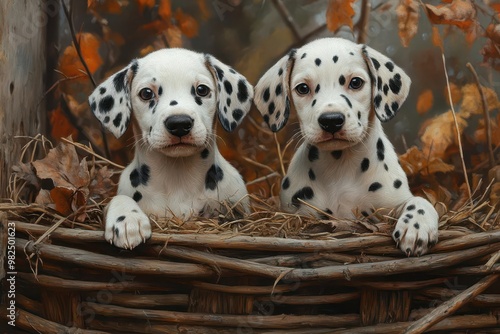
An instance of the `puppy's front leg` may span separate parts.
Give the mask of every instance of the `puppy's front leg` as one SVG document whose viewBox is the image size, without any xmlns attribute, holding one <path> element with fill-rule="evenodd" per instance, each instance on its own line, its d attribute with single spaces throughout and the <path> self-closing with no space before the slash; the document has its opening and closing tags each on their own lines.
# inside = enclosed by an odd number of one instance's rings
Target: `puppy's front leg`
<svg viewBox="0 0 500 334">
<path fill-rule="evenodd" d="M 141 210 L 136 201 L 129 197 L 124 195 L 117 195 L 111 200 L 106 209 L 105 220 L 105 239 L 112 244 L 118 247 L 126 249 L 132 249 L 151 237 L 151 226 L 148 216 Z"/>
<path fill-rule="evenodd" d="M 415 255 L 419 256 L 425 254 L 431 247 L 437 243 L 438 239 L 438 214 L 432 204 L 423 198 L 414 196 L 405 203 L 393 233 L 393 238 L 399 245 L 400 249 L 408 255 Z"/>
</svg>

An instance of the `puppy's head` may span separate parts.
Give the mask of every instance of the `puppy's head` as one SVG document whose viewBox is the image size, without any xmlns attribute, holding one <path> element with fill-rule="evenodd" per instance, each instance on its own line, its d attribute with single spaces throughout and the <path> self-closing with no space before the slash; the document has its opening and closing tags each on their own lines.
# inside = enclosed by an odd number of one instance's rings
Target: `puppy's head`
<svg viewBox="0 0 500 334">
<path fill-rule="evenodd" d="M 183 49 L 165 49 L 151 53 L 143 58 L 134 60 L 125 68 L 113 75 L 96 88 L 89 98 L 91 110 L 104 126 L 118 138 L 125 132 L 133 115 L 137 121 L 140 133 L 137 145 L 141 145 L 149 149 L 159 151 L 168 156 L 175 157 L 189 156 L 204 149 L 208 145 L 214 131 L 214 119 L 216 112 L 224 129 L 232 132 L 246 115 L 251 107 L 253 95 L 253 88 L 241 74 L 209 55 L 197 53 Z"/>
<path fill-rule="evenodd" d="M 364 45 L 359 45 L 344 39 L 336 38 L 327 38 L 314 41 L 297 50 L 293 50 L 267 71 L 259 81 L 255 88 L 255 103 L 272 131 L 279 131 L 285 124 L 289 116 L 291 105 L 296 109 L 299 120 L 302 134 L 305 141 L 325 150 L 341 150 L 363 141 L 370 128 L 371 123 L 377 121 L 372 113 L 373 111 L 381 122 L 392 118 L 407 97 L 411 81 L 407 75 L 387 57 Z"/>
</svg>

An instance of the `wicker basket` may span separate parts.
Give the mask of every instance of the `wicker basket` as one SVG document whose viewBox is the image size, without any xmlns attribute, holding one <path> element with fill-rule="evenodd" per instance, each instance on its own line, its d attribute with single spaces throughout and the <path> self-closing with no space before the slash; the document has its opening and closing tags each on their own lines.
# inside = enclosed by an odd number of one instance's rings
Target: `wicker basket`
<svg viewBox="0 0 500 334">
<path fill-rule="evenodd" d="M 500 286 L 495 282 L 500 274 L 500 229 L 478 233 L 463 226 L 440 230 L 440 241 L 428 255 L 408 259 L 396 248 L 388 233 L 312 233 L 293 236 L 251 236 L 231 229 L 217 233 L 179 229 L 155 234 L 146 244 L 131 251 L 117 249 L 103 241 L 103 231 L 77 228 L 55 214 L 52 218 L 53 224 L 40 224 L 48 218 L 41 208 L 33 205 L 17 206 L 10 205 L 1 219 L 4 233 L 8 222 L 16 222 L 16 327 L 30 333 L 252 333 L 418 333 L 425 331 L 499 333 Z"/>
</svg>

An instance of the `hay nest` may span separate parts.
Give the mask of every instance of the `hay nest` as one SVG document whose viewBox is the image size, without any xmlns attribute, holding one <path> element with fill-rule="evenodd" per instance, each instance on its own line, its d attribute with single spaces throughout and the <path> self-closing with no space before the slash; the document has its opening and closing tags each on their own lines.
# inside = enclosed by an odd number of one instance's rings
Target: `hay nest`
<svg viewBox="0 0 500 334">
<path fill-rule="evenodd" d="M 391 213 L 376 211 L 370 216 L 352 220 L 338 220 L 328 216 L 323 220 L 277 211 L 272 199 L 263 200 L 252 196 L 253 208 L 251 215 L 239 219 L 222 215 L 213 219 L 201 218 L 187 222 L 152 217 L 154 232 L 151 240 L 131 251 L 118 249 L 106 243 L 103 238 L 102 213 L 104 202 L 87 201 L 84 207 L 64 216 L 50 205 L 24 202 L 18 198 L 27 183 L 15 178 L 10 186 L 13 200 L 0 204 L 1 234 L 5 245 L 9 234 L 8 230 L 15 222 L 15 272 L 6 274 L 15 276 L 16 327 L 31 333 L 125 333 L 421 333 L 428 330 L 445 332 L 478 330 L 482 333 L 499 333 L 500 290 L 497 281 L 500 271 L 500 232 L 496 207 L 489 204 L 486 193 L 462 205 L 458 210 L 441 212 L 440 225 L 440 241 L 429 254 L 409 259 L 396 248 L 389 234 L 395 221 Z M 88 169 L 106 165 L 103 161 L 93 160 Z M 2 307 L 0 312 L 5 318 L 9 311 Z"/>
</svg>

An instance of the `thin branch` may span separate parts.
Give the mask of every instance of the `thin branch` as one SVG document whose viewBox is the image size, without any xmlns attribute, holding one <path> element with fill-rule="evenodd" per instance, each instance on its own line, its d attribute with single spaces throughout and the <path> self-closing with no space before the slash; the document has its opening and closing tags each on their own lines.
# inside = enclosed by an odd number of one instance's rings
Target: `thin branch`
<svg viewBox="0 0 500 334">
<path fill-rule="evenodd" d="M 489 155 L 490 168 L 492 168 L 496 165 L 492 147 L 492 138 L 490 118 L 486 98 L 479 80 L 479 78 L 475 69 L 469 61 L 466 66 L 467 66 L 473 75 L 481 98 L 483 114 L 484 118 L 487 138 L 487 142 Z"/>
<path fill-rule="evenodd" d="M 272 2 L 275 7 L 284 21 L 285 23 L 292 32 L 295 38 L 295 40 L 299 41 L 303 40 L 300 34 L 299 29 L 290 13 L 286 7 L 281 0 L 272 0 Z"/>
<path fill-rule="evenodd" d="M 361 12 L 359 21 L 355 24 L 355 29 L 358 30 L 358 34 L 357 43 L 362 44 L 366 42 L 366 36 L 367 38 L 366 30 L 369 20 L 369 16 L 371 8 L 371 1 L 369 0 L 363 0 L 361 6 Z"/>
</svg>

